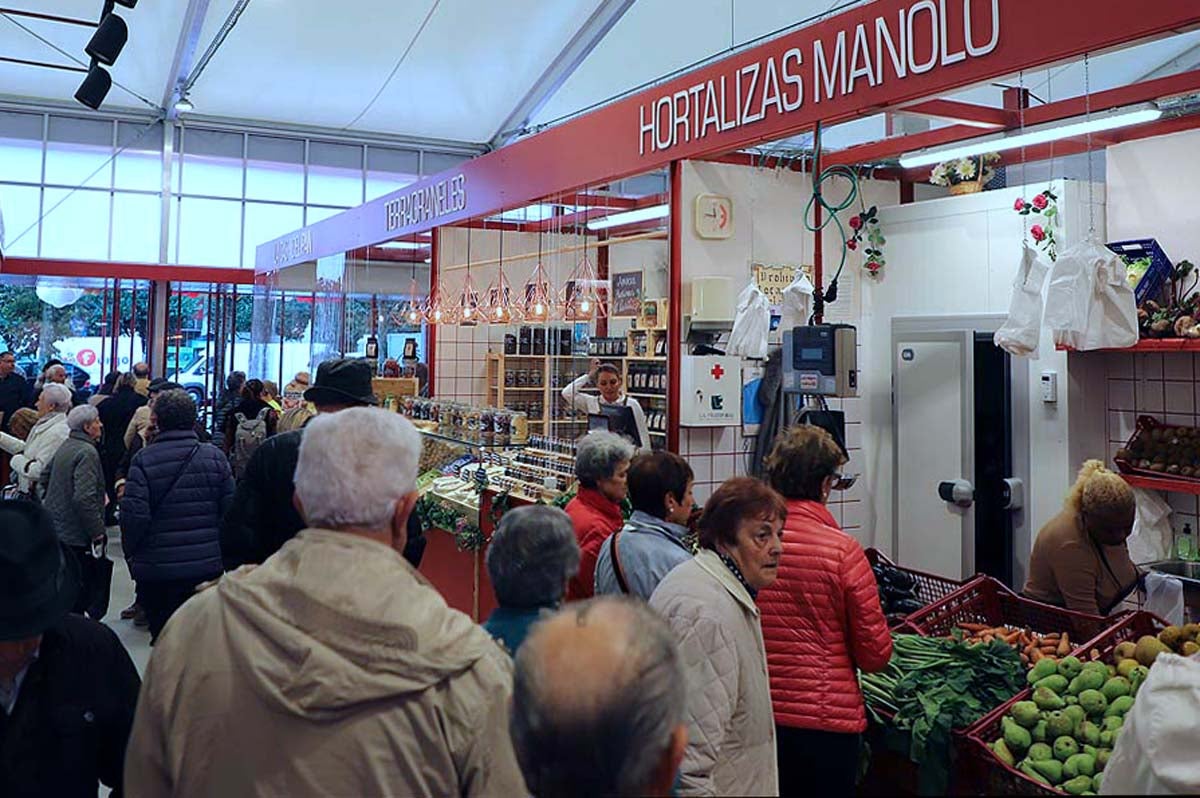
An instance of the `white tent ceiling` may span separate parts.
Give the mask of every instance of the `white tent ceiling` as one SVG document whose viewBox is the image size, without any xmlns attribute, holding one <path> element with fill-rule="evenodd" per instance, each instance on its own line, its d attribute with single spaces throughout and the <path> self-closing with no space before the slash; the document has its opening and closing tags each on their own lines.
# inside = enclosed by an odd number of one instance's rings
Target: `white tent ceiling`
<svg viewBox="0 0 1200 798">
<path fill-rule="evenodd" d="M 544 88 L 544 101 L 531 105 L 533 125 L 549 123 L 601 103 L 621 93 L 848 3 L 837 0 L 511 0 L 503 3 L 470 0 L 249 0 L 242 16 L 189 93 L 198 117 L 282 124 L 400 137 L 480 143 L 492 140 L 533 88 Z M 239 0 L 142 0 L 135 9 L 117 8 L 130 27 L 130 41 L 111 72 L 116 82 L 104 109 L 139 109 L 164 103 L 178 79 L 172 72 L 178 47 L 191 44 L 193 65 L 216 36 Z M 69 64 L 68 55 L 83 60 L 89 28 L 23 18 L 0 17 L 0 56 Z M 1130 83 L 1166 64 L 1171 72 L 1196 67 L 1200 33 L 1093 59 L 1093 90 Z M 0 62 L 0 98 L 70 102 L 81 75 Z M 1045 100 L 1083 93 L 1081 66 L 1053 71 L 1049 87 L 1043 85 L 1046 73 L 1026 76 L 1026 84 Z M 9 0 L 4 4 L 42 13 L 96 19 L 103 0 Z M 841 130 L 837 146 L 879 137 L 882 124 L 866 120 Z M 983 87 L 961 94 L 959 98 L 998 106 L 999 90 Z M 205 10 L 199 36 L 189 38 L 183 31 L 189 7 Z M 595 47 L 576 65 L 561 54 L 582 37 Z M 607 12 L 616 24 L 589 33 L 588 20 Z M 542 81 L 543 74 L 560 66 L 558 79 Z"/>
</svg>

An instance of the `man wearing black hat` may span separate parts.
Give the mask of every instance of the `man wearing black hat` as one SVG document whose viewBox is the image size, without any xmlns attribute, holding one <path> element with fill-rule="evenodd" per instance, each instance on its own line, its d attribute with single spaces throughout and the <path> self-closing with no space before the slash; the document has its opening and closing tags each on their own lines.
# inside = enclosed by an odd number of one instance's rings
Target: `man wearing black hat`
<svg viewBox="0 0 1200 798">
<path fill-rule="evenodd" d="M 62 550 L 46 510 L 25 500 L 0 502 L 0 793 L 8 798 L 31 796 L 96 796 L 100 782 L 120 795 L 126 746 L 134 717 L 140 684 L 136 668 L 116 635 L 106 626 L 69 612 L 80 586 L 76 560 Z"/>
<path fill-rule="evenodd" d="M 231 507 L 224 520 L 221 532 L 221 549 L 226 571 L 247 563 L 261 563 L 306 526 L 293 504 L 294 477 L 303 431 L 299 429 L 277 434 L 266 439 L 251 456 Z M 372 388 L 372 369 L 366 359 L 347 359 L 323 361 L 318 368 L 315 383 L 304 392 L 304 399 L 314 405 L 319 413 L 330 413 L 349 408 L 378 404 Z M 410 518 L 405 556 L 416 568 L 424 549 L 425 538 L 414 513 Z"/>
</svg>

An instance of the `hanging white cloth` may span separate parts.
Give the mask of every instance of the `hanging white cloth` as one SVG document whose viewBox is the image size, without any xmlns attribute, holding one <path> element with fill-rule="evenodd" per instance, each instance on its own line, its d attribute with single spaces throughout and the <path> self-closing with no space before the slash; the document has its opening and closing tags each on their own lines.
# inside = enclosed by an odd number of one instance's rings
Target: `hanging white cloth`
<svg viewBox="0 0 1200 798">
<path fill-rule="evenodd" d="M 1007 320 L 995 334 L 994 341 L 997 346 L 1015 356 L 1037 359 L 1042 330 L 1043 300 L 1043 288 L 1049 267 L 1034 248 L 1027 242 L 1023 242 L 1023 252 L 1015 281 Z"/>
<path fill-rule="evenodd" d="M 1050 327 L 1056 344 L 1080 351 L 1130 347 L 1138 342 L 1137 308 L 1133 290 L 1128 284 L 1126 268 L 1122 260 L 1093 237 L 1089 237 L 1060 255 L 1054 266 L 1045 303 L 1045 324 Z"/>
<path fill-rule="evenodd" d="M 811 315 L 812 300 L 814 293 L 814 286 L 803 270 L 798 269 L 795 280 L 784 289 L 781 310 L 781 329 L 786 331 L 798 326 L 806 325 Z"/>
<path fill-rule="evenodd" d="M 766 357 L 768 352 L 768 337 L 770 325 L 770 311 L 767 297 L 752 280 L 739 295 L 734 324 L 726 350 L 728 354 L 761 359 Z"/>
</svg>

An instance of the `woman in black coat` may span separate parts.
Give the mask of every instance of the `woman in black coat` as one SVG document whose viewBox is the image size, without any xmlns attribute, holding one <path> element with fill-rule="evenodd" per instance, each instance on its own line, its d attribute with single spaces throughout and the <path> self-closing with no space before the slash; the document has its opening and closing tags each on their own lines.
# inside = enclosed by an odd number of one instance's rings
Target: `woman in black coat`
<svg viewBox="0 0 1200 798">
<path fill-rule="evenodd" d="M 138 378 L 131 373 L 122 375 L 113 394 L 97 407 L 104 432 L 99 445 L 106 490 L 109 501 L 106 511 L 106 524 L 111 525 L 115 522 L 113 512 L 117 506 L 115 483 L 117 469 L 126 452 L 124 440 L 125 432 L 136 410 L 147 403 L 148 399 L 134 389 Z"/>
</svg>

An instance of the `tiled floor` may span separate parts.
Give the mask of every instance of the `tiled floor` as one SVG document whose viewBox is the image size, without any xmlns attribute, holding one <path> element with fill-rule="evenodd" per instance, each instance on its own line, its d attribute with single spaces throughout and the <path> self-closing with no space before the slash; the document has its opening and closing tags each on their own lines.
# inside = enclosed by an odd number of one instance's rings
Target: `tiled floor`
<svg viewBox="0 0 1200 798">
<path fill-rule="evenodd" d="M 104 621 L 118 636 L 126 647 L 140 674 L 144 674 L 151 650 L 149 643 L 150 636 L 147 629 L 134 627 L 132 620 L 122 620 L 119 612 L 133 602 L 134 589 L 120 544 L 120 533 L 118 528 L 109 528 L 110 543 L 107 554 L 114 563 L 112 585 L 109 609 Z"/>
</svg>

